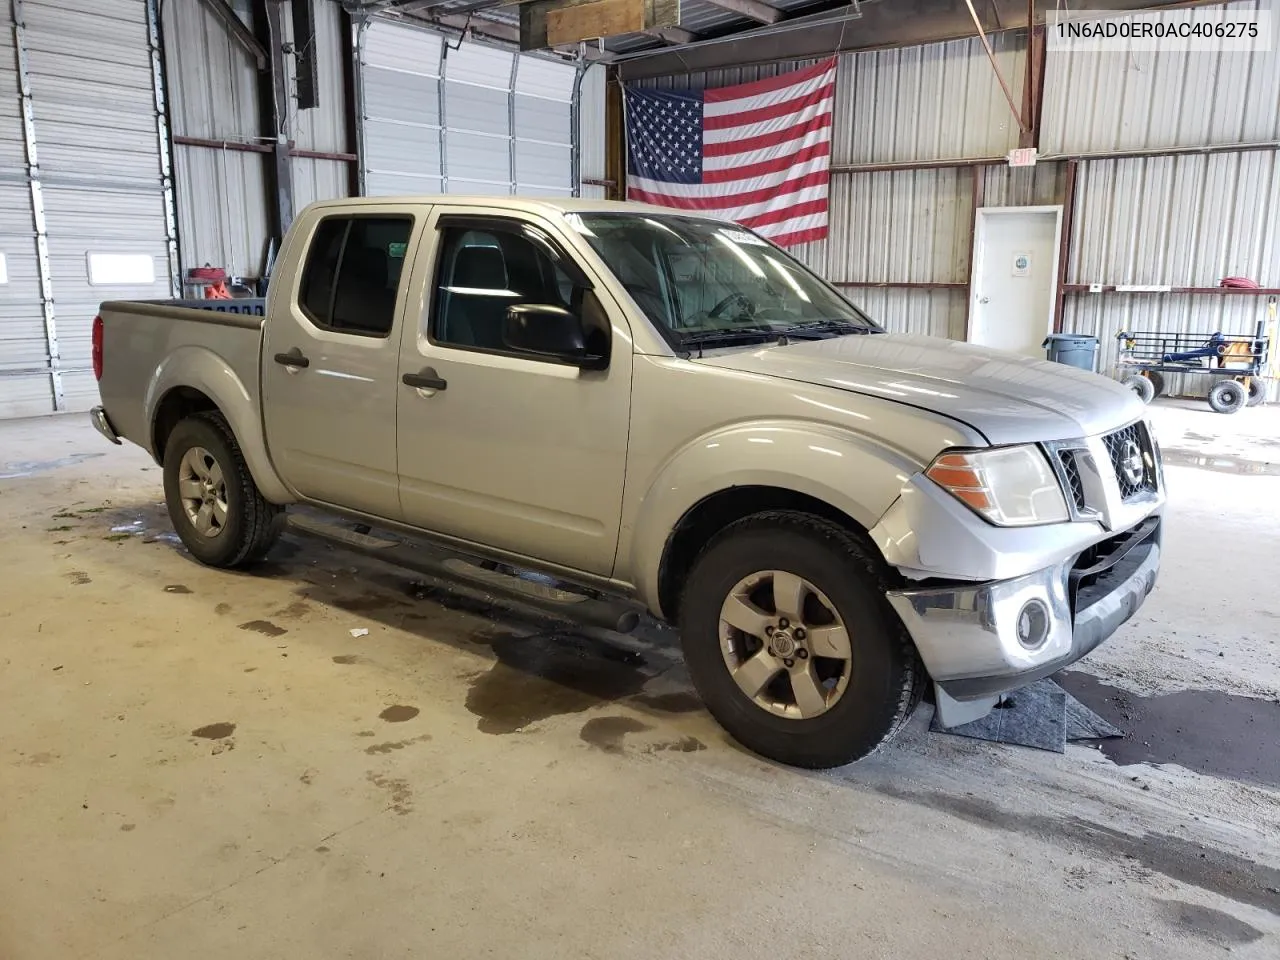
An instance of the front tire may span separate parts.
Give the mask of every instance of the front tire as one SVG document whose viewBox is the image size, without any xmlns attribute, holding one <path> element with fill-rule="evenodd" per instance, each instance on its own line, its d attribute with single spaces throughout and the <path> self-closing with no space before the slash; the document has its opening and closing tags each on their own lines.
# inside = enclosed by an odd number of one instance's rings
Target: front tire
<svg viewBox="0 0 1280 960">
<path fill-rule="evenodd" d="M 1246 406 L 1251 407 L 1257 406 L 1265 402 L 1267 389 L 1264 381 L 1258 377 L 1251 377 L 1249 381 L 1248 392 Z"/>
<path fill-rule="evenodd" d="M 697 690 L 712 715 L 737 741 L 760 755 L 790 765 L 811 768 L 836 767 L 868 756 L 902 729 L 920 699 L 926 677 L 910 637 L 886 601 L 877 562 L 862 543 L 843 528 L 808 514 L 778 511 L 753 515 L 726 528 L 703 550 L 688 579 L 681 611 L 681 633 L 687 667 Z"/>
<path fill-rule="evenodd" d="M 164 452 L 164 484 L 166 503 L 173 527 L 191 554 L 204 565 L 232 569 L 261 559 L 277 541 L 282 525 L 283 509 L 263 499 L 245 463 L 240 447 L 224 418 L 219 413 L 205 413 L 180 421 L 170 434 Z"/>
</svg>

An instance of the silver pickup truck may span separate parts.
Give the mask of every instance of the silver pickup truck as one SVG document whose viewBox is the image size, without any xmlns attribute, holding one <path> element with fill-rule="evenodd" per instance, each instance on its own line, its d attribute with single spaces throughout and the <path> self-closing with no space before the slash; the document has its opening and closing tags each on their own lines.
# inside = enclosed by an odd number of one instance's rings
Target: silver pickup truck
<svg viewBox="0 0 1280 960">
<path fill-rule="evenodd" d="M 945 726 L 979 718 L 1005 693 L 1077 661 L 1133 615 L 1155 584 L 1160 557 L 1163 474 L 1157 445 L 1135 394 L 1102 376 L 951 341 L 890 334 L 780 249 L 741 227 L 698 214 L 603 202 L 444 197 L 342 200 L 309 206 L 286 237 L 266 301 L 204 302 L 225 312 L 161 302 L 104 302 L 93 333 L 101 399 L 92 421 L 109 440 L 140 444 L 163 466 L 168 511 L 183 542 L 199 562 L 229 568 L 263 557 L 285 524 L 405 566 L 443 573 L 591 623 L 627 630 L 644 611 L 679 628 L 689 674 L 709 710 L 739 742 L 767 757 L 812 768 L 843 764 L 871 753 L 901 727 L 928 691 Z"/>
</svg>

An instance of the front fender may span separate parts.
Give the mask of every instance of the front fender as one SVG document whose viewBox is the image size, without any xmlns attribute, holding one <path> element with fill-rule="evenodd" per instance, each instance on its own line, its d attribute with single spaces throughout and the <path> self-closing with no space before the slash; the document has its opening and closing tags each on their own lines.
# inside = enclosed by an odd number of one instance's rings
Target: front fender
<svg viewBox="0 0 1280 960">
<path fill-rule="evenodd" d="M 194 388 L 209 397 L 226 419 L 236 438 L 253 479 L 264 497 L 274 503 L 288 503 L 295 499 L 281 480 L 270 461 L 264 436 L 256 378 L 256 353 L 254 359 L 255 380 L 246 384 L 228 361 L 214 351 L 204 346 L 188 345 L 176 348 L 163 359 L 148 381 L 144 402 L 148 427 L 148 448 L 154 457 L 157 453 L 154 435 L 155 418 L 163 400 L 174 388 Z"/>
<path fill-rule="evenodd" d="M 813 497 L 848 515 L 865 529 L 871 529 L 896 498 L 906 480 L 922 466 L 867 437 L 820 424 L 779 420 L 739 424 L 703 435 L 678 450 L 649 481 L 631 527 L 629 548 L 620 554 L 630 565 L 617 575 L 632 582 L 648 608 L 660 613 L 659 583 L 662 561 L 669 537 L 684 516 L 706 497 L 739 486 L 763 486 L 783 489 Z"/>
</svg>

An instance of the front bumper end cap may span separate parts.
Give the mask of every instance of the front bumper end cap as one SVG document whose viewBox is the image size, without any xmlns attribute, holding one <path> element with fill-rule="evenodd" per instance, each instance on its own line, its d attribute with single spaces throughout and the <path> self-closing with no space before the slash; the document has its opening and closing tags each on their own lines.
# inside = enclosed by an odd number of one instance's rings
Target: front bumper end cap
<svg viewBox="0 0 1280 960">
<path fill-rule="evenodd" d="M 95 405 L 90 412 L 90 418 L 93 425 L 100 434 L 114 444 L 121 445 L 121 439 L 108 417 L 104 407 Z"/>
</svg>

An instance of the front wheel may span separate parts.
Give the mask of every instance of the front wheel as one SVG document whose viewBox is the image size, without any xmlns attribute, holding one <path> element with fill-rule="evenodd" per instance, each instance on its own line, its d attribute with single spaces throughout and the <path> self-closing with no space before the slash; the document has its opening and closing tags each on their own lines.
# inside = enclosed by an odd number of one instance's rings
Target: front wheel
<svg viewBox="0 0 1280 960">
<path fill-rule="evenodd" d="M 1246 406 L 1253 407 L 1262 404 L 1266 398 L 1266 385 L 1264 381 L 1257 377 L 1251 377 L 1249 382 Z"/>
<path fill-rule="evenodd" d="M 279 537 L 283 509 L 264 500 L 247 467 L 237 441 L 224 418 L 218 413 L 205 413 L 181 421 L 170 434 L 164 450 L 164 488 L 168 511 L 178 537 L 197 560 L 212 567 L 233 568 L 262 558 Z"/>
<path fill-rule="evenodd" d="M 710 712 L 735 739 L 758 754 L 791 765 L 812 768 L 836 767 L 866 757 L 900 730 L 918 703 L 925 677 L 910 637 L 886 601 L 876 565 L 867 548 L 845 530 L 819 518 L 791 511 L 756 514 L 730 526 L 716 537 L 697 560 L 687 582 L 681 617 L 682 645 L 692 681 Z"/>
</svg>

